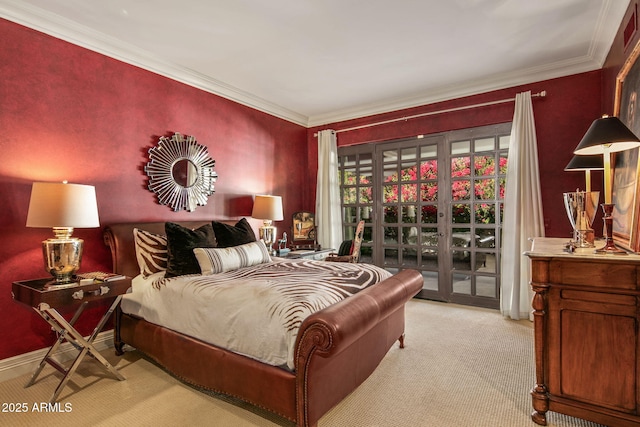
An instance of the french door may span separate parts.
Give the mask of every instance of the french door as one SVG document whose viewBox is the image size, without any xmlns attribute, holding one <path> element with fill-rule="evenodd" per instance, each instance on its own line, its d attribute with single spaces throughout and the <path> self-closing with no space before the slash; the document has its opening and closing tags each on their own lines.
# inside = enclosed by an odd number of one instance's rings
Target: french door
<svg viewBox="0 0 640 427">
<path fill-rule="evenodd" d="M 418 297 L 486 307 L 499 308 L 500 282 L 500 235 L 510 127 L 510 123 L 380 143 L 350 146 L 339 149 L 340 172 L 344 233 L 346 239 L 353 236 L 357 222 L 362 219 L 366 223 L 361 258 L 362 262 L 370 262 L 393 272 L 409 268 L 421 271 L 426 283 Z"/>
</svg>

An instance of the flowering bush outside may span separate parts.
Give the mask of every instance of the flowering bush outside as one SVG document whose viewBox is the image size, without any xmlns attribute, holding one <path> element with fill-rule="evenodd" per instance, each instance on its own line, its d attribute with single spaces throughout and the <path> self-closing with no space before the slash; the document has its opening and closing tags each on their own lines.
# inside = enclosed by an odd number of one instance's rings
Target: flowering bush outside
<svg viewBox="0 0 640 427">
<path fill-rule="evenodd" d="M 505 181 L 504 176 L 496 176 L 496 164 L 494 156 L 474 156 L 473 166 L 470 156 L 455 157 L 451 161 L 451 175 L 452 223 L 470 223 L 473 218 L 476 223 L 495 224 L 496 205 L 493 201 L 504 199 Z M 400 170 L 400 174 L 394 173 L 387 176 L 382 187 L 384 204 L 422 202 L 422 222 L 427 223 L 437 223 L 437 217 L 438 185 L 437 186 L 438 168 L 437 160 L 425 160 L 420 163 L 419 168 L 415 165 Z M 357 175 L 351 171 L 343 171 L 342 184 L 348 186 L 360 185 L 358 194 L 355 187 L 343 187 L 343 204 L 369 204 L 373 202 L 372 183 L 366 175 Z M 385 206 L 385 223 L 398 223 L 398 206 Z M 506 174 L 508 158 L 501 156 L 498 163 L 498 175 Z M 403 222 L 415 222 L 415 214 L 410 215 L 406 212 L 401 212 Z M 475 212 L 472 212 L 471 201 L 475 202 Z M 496 194 L 496 182 L 498 186 L 498 194 Z M 486 199 L 487 203 L 477 203 Z M 427 181 L 418 184 L 418 180 Z"/>
</svg>

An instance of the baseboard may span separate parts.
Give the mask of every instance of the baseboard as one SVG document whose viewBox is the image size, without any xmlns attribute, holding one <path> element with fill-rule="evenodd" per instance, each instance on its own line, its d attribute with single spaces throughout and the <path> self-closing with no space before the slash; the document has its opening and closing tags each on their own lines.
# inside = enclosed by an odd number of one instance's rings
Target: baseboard
<svg viewBox="0 0 640 427">
<path fill-rule="evenodd" d="M 34 372 L 49 349 L 45 348 L 5 359 L 0 360 L 0 382 L 6 381 L 28 373 Z M 113 347 L 113 330 L 108 330 L 100 333 L 93 342 L 94 346 L 99 352 Z M 54 355 L 58 361 L 65 362 L 76 357 L 79 352 L 69 343 L 65 341 Z"/>
</svg>

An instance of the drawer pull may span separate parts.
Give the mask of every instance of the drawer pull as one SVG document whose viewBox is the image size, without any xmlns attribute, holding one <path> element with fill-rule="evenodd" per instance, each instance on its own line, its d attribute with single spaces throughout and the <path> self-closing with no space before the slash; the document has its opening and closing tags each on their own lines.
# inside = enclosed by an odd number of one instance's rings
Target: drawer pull
<svg viewBox="0 0 640 427">
<path fill-rule="evenodd" d="M 72 298 L 80 300 L 85 296 L 85 294 L 88 296 L 101 296 L 106 294 L 109 293 L 110 289 L 108 286 L 100 286 L 100 288 L 92 291 L 89 291 L 83 292 L 83 290 L 79 290 L 75 292 L 72 294 Z"/>
</svg>

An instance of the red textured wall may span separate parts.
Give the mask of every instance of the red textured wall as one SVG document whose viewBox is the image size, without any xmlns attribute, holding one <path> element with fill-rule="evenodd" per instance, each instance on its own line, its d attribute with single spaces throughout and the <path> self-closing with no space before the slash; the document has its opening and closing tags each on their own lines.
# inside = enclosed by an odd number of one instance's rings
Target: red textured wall
<svg viewBox="0 0 640 427">
<path fill-rule="evenodd" d="M 193 220 L 251 216 L 252 196 L 263 192 L 283 196 L 286 219 L 296 211 L 310 208 L 303 203 L 307 197 L 307 149 L 305 128 L 20 26 L 0 19 L 0 198 L 3 202 L 0 211 L 0 328 L 0 359 L 45 347 L 53 338 L 48 326 L 32 311 L 12 301 L 10 291 L 12 281 L 48 276 L 43 267 L 40 242 L 50 236 L 50 230 L 25 228 L 32 181 L 63 181 L 95 185 L 101 224 L 142 220 Z M 192 212 L 175 212 L 156 203 L 155 195 L 147 190 L 143 166 L 148 160 L 147 151 L 161 137 L 175 132 L 195 136 L 215 160 L 219 179 L 207 205 Z M 74 234 L 86 240 L 82 270 L 111 270 L 110 257 L 102 241 L 101 229 L 77 229 Z M 78 327 L 87 334 L 99 312 L 94 308 Z M 250 220 L 256 229 L 261 221 Z M 289 222 L 275 223 L 284 228 Z"/>
<path fill-rule="evenodd" d="M 562 171 L 572 157 L 572 152 L 594 119 L 608 111 L 601 111 L 601 70 L 570 76 L 482 94 L 415 108 L 317 127 L 309 130 L 308 134 L 310 158 L 310 167 L 317 171 L 317 160 L 310 155 L 317 150 L 314 133 L 321 129 L 331 128 L 337 130 L 430 112 L 512 98 L 518 93 L 529 90 L 534 93 L 546 90 L 546 98 L 533 98 L 533 105 L 537 135 L 542 197 L 546 236 L 570 237 L 571 229 L 563 205 L 562 193 L 584 187 L 584 174 Z M 351 131 L 338 133 L 338 145 L 342 146 L 370 142 L 381 142 L 414 136 L 513 121 L 514 102 L 429 116 Z M 601 189 L 602 174 L 594 172 L 592 176 L 594 192 Z"/>
</svg>

